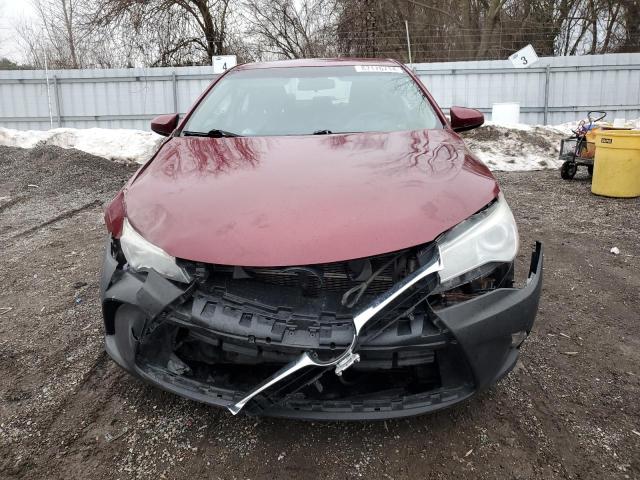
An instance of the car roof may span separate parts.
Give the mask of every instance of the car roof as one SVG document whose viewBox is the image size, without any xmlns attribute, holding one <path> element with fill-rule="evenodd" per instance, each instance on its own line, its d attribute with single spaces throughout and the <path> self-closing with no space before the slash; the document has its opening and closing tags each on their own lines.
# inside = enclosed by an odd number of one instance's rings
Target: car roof
<svg viewBox="0 0 640 480">
<path fill-rule="evenodd" d="M 398 66 L 402 64 L 392 59 L 362 58 L 323 58 L 321 59 L 300 59 L 250 63 L 238 65 L 234 70 L 244 70 L 259 69 L 280 68 L 311 67 L 323 67 L 346 66 L 365 65 L 388 66 Z"/>
</svg>

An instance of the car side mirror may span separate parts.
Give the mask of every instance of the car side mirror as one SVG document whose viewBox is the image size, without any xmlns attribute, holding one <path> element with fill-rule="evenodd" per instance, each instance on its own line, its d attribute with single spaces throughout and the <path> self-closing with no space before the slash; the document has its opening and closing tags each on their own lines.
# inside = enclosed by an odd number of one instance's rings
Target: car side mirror
<svg viewBox="0 0 640 480">
<path fill-rule="evenodd" d="M 169 136 L 176 128 L 178 124 L 179 114 L 167 114 L 155 117 L 151 122 L 151 130 L 156 133 L 163 136 Z"/>
<path fill-rule="evenodd" d="M 481 126 L 484 122 L 484 117 L 483 113 L 475 109 L 454 106 L 450 108 L 450 121 L 452 129 L 457 132 L 467 131 Z"/>
</svg>

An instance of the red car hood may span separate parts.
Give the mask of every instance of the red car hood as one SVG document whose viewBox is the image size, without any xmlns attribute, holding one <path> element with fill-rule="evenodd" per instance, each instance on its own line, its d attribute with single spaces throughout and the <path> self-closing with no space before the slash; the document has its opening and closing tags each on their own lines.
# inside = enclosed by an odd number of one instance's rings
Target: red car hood
<svg viewBox="0 0 640 480">
<path fill-rule="evenodd" d="M 173 256 L 210 263 L 250 266 L 282 266 L 332 262 L 380 254 L 425 243 L 470 216 L 491 201 L 498 194 L 498 185 L 486 166 L 471 156 L 458 136 L 447 130 L 425 130 L 421 131 L 313 136 L 211 138 L 173 137 L 125 191 L 126 214 L 133 227 L 147 239 Z"/>
</svg>

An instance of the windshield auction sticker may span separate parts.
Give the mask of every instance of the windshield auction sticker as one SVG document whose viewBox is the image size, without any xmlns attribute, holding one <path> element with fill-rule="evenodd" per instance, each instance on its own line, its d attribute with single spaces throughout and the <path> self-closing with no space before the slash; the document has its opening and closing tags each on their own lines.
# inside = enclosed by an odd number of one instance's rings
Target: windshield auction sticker
<svg viewBox="0 0 640 480">
<path fill-rule="evenodd" d="M 356 72 L 377 73 L 402 73 L 402 68 L 398 66 L 393 66 L 371 65 L 356 65 L 355 68 Z"/>
</svg>

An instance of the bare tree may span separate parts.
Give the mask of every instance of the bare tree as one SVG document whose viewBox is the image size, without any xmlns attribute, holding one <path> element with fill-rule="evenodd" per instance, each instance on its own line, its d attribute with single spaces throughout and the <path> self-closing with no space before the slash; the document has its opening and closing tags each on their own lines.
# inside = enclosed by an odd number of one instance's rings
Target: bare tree
<svg viewBox="0 0 640 480">
<path fill-rule="evenodd" d="M 38 14 L 41 26 L 49 47 L 53 56 L 52 61 L 57 67 L 76 68 L 82 68 L 81 56 L 78 47 L 83 41 L 83 32 L 78 27 L 81 4 L 80 0 L 31 0 Z"/>
<path fill-rule="evenodd" d="M 263 55 L 287 58 L 321 57 L 330 55 L 334 44 L 337 7 L 333 0 L 304 0 L 296 2 L 292 0 L 248 0 L 243 4 L 247 11 L 247 20 L 249 24 L 248 33 Z"/>
<path fill-rule="evenodd" d="M 636 0 L 625 0 L 621 2 L 623 4 L 624 10 L 622 22 L 624 23 L 624 32 L 621 43 L 618 48 L 619 51 L 624 52 L 636 52 L 640 51 L 640 1 Z"/>
<path fill-rule="evenodd" d="M 9 70 L 18 69 L 19 66 L 13 61 L 5 56 L 3 56 L 7 54 L 3 49 L 3 44 L 5 40 L 5 32 L 10 28 L 5 26 L 0 25 L 0 70 Z M 3 6 L 4 5 L 0 4 L 0 18 L 3 18 Z"/>
<path fill-rule="evenodd" d="M 567 15 L 562 19 L 562 33 L 559 37 L 559 47 L 557 53 L 568 55 L 605 53 L 619 50 L 624 42 L 625 34 L 629 31 L 625 22 L 627 9 L 624 2 L 613 0 L 582 0 L 573 2 Z M 633 24 L 637 24 L 637 20 Z"/>
<path fill-rule="evenodd" d="M 31 0 L 38 11 L 38 21 L 31 24 L 21 23 L 16 27 L 24 55 L 34 67 L 43 67 L 45 55 L 52 68 L 167 66 L 209 64 L 213 55 L 235 53 L 241 62 L 264 59 L 339 56 L 389 57 L 408 61 L 405 26 L 408 20 L 414 62 L 504 58 L 530 42 L 540 55 L 571 55 L 640 50 L 640 0 L 263 0 Z"/>
<path fill-rule="evenodd" d="M 226 53 L 227 28 L 230 15 L 230 0 L 149 0 L 142 2 L 138 0 L 104 0 L 94 13 L 93 24 L 100 27 L 128 24 L 147 39 L 153 38 L 157 52 L 157 65 L 182 64 L 192 62 L 209 63 L 212 56 Z"/>
<path fill-rule="evenodd" d="M 86 3 L 79 0 L 31 0 L 37 14 L 37 18 L 34 22 L 24 20 L 14 25 L 14 30 L 28 64 L 39 68 L 43 67 L 45 55 L 52 68 L 82 68 L 90 65 L 90 60 L 92 45 L 88 38 L 88 33 L 82 22 L 82 18 Z"/>
<path fill-rule="evenodd" d="M 541 55 L 615 52 L 624 43 L 624 33 L 638 26 L 637 16 L 625 14 L 638 4 L 638 0 L 476 0 L 338 0 L 341 7 L 338 22 L 338 42 L 340 52 L 345 55 L 386 56 L 407 60 L 404 21 L 409 22 L 414 59 L 418 61 L 432 61 L 504 58 L 530 42 Z M 626 21 L 627 17 L 636 21 Z"/>
</svg>

